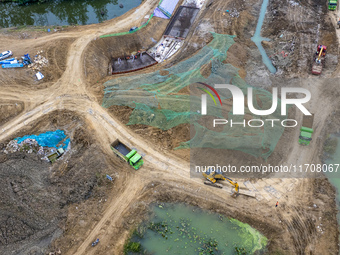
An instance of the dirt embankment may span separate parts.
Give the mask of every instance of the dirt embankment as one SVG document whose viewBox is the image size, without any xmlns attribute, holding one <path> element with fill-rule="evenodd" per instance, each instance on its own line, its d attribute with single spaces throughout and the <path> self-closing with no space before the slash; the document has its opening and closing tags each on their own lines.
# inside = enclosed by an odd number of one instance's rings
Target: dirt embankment
<svg viewBox="0 0 340 255">
<path fill-rule="evenodd" d="M 160 40 L 167 25 L 168 20 L 155 17 L 150 20 L 148 25 L 142 29 L 134 33 L 126 35 L 101 38 L 94 40 L 88 45 L 85 51 L 84 63 L 87 82 L 92 86 L 97 84 L 97 82 L 108 76 L 109 64 L 113 58 L 127 56 L 131 56 L 131 54 L 140 51 L 146 50 L 155 45 L 156 42 Z M 109 77 L 113 79 L 113 76 Z"/>
<path fill-rule="evenodd" d="M 0 119 L 0 127 L 5 123 L 19 114 L 24 110 L 24 104 L 21 102 L 10 101 L 2 100 L 0 104 L 0 114 L 1 112 Z"/>
<path fill-rule="evenodd" d="M 2 223 L 0 229 L 0 250 L 6 254 L 15 251 L 16 254 L 46 254 L 47 248 L 53 239 L 61 235 L 65 229 L 65 223 L 69 206 L 73 204 L 103 196 L 102 190 L 105 176 L 104 172 L 114 174 L 113 163 L 108 163 L 100 148 L 96 145 L 96 141 L 92 136 L 84 121 L 72 111 L 57 111 L 43 117 L 32 127 L 27 127 L 15 136 L 20 136 L 28 134 L 37 134 L 47 131 L 61 129 L 71 138 L 71 149 L 65 153 L 63 157 L 53 165 L 43 160 L 35 153 L 30 154 L 23 152 L 4 154 L 2 148 L 0 154 L 0 183 L 1 187 L 0 194 L 2 198 L 0 205 L 0 219 Z"/>
</svg>

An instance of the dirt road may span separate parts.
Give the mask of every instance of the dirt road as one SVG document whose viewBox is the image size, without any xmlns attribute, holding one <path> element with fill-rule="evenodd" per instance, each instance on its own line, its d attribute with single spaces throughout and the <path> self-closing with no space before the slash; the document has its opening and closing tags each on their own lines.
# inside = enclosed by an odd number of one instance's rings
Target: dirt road
<svg viewBox="0 0 340 255">
<path fill-rule="evenodd" d="M 175 189 L 176 185 L 188 196 L 214 197 L 215 204 L 227 204 L 232 215 L 237 209 L 241 212 L 232 216 L 241 218 L 248 214 L 259 220 L 265 215 L 270 217 L 273 204 L 273 200 L 264 200 L 260 202 L 241 197 L 236 200 L 230 197 L 228 193 L 216 192 L 212 187 L 202 185 L 202 180 L 190 178 L 189 169 L 189 163 L 172 155 L 168 155 L 157 149 L 144 137 L 136 135 L 115 117 L 111 115 L 101 106 L 96 97 L 88 89 L 84 67 L 85 50 L 88 44 L 100 35 L 128 30 L 136 23 L 140 21 L 153 10 L 158 2 L 157 0 L 147 0 L 140 6 L 117 19 L 100 24 L 87 26 L 75 31 L 49 35 L 24 41 L 0 39 L 0 43 L 6 48 L 13 44 L 18 48 L 22 47 L 27 48 L 32 47 L 36 44 L 69 38 L 74 40 L 67 52 L 66 69 L 58 80 L 44 89 L 36 90 L 29 87 L 24 87 L 19 84 L 8 86 L 0 91 L 0 99 L 5 100 L 23 101 L 25 105 L 23 112 L 2 126 L 0 132 L 0 140 L 5 140 L 11 137 L 23 127 L 31 125 L 43 116 L 57 110 L 68 109 L 73 111 L 88 120 L 97 140 L 110 158 L 112 154 L 109 145 L 114 139 L 119 138 L 123 143 L 136 148 L 144 156 L 145 164 L 142 170 L 137 172 L 129 179 L 125 181 L 123 190 L 112 199 L 99 222 L 84 235 L 80 233 L 82 241 L 74 245 L 66 254 L 105 254 L 120 251 L 127 235 L 128 231 L 124 230 L 121 236 L 114 239 L 118 246 L 108 248 L 104 245 L 112 243 L 112 231 L 120 222 L 131 206 L 143 196 L 145 187 L 154 180 L 170 185 Z M 300 164 L 306 162 L 311 163 L 317 161 L 315 157 L 319 150 L 320 143 L 316 142 L 310 146 L 302 149 L 292 137 L 292 142 L 289 146 L 290 154 L 282 163 L 287 164 Z M 336 101 L 310 101 L 309 108 L 315 115 L 315 138 L 320 136 L 328 116 L 336 105 Z M 312 89 L 312 95 L 316 98 L 324 98 L 328 96 L 323 89 L 325 80 L 315 79 L 310 78 L 301 83 L 301 87 Z M 301 184 L 302 194 L 290 194 L 294 199 L 282 197 L 279 203 L 287 203 L 287 207 L 293 204 L 311 188 L 310 184 L 298 179 L 295 183 L 295 188 Z M 91 249 L 90 244 L 95 238 L 100 238 L 101 246 Z M 274 180 L 277 184 L 284 186 L 291 183 L 291 179 Z M 274 215 L 271 219 L 267 219 L 269 226 L 277 224 L 279 217 Z M 0 78 L 6 80 L 6 72 L 0 72 Z M 312 242 L 316 240 L 317 234 L 308 241 Z M 285 240 L 289 243 L 290 237 L 288 232 Z M 337 90 L 336 84 L 332 84 L 332 88 Z M 258 184 L 264 184 L 264 180 L 259 180 Z M 222 0 L 218 6 L 224 6 Z M 340 41 L 340 29 L 337 33 Z M 297 129 L 295 136 L 297 141 L 298 135 Z M 219 23 L 215 16 L 214 23 Z M 206 199 L 201 203 L 208 203 Z"/>
</svg>

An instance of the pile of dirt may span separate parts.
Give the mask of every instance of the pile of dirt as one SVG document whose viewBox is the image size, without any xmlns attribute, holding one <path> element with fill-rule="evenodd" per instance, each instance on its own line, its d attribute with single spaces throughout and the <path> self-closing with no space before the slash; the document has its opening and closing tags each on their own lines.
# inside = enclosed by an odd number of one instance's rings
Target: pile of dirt
<svg viewBox="0 0 340 255">
<path fill-rule="evenodd" d="M 172 128 L 168 130 L 162 130 L 158 128 L 150 126 L 138 124 L 139 125 L 127 125 L 131 130 L 142 137 L 147 138 L 150 142 L 158 147 L 158 149 L 165 150 L 178 156 L 184 159 L 189 160 L 190 156 L 190 150 L 174 150 L 181 145 L 181 143 L 190 140 L 190 124 L 182 124 Z M 134 109 L 124 106 L 112 106 L 108 108 L 108 109 L 111 114 L 118 117 L 120 121 L 124 124 L 129 124 L 129 118 L 133 110 Z"/>
</svg>

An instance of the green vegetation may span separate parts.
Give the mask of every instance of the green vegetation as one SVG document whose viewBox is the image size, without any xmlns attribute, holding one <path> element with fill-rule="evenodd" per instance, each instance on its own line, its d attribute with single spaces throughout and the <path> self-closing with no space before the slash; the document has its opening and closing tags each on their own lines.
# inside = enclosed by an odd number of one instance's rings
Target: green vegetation
<svg viewBox="0 0 340 255">
<path fill-rule="evenodd" d="M 324 152 L 325 152 L 332 155 L 335 153 L 338 143 L 338 140 L 334 137 L 331 136 L 327 138 L 324 144 Z"/>
<path fill-rule="evenodd" d="M 143 223 L 138 227 L 132 230 L 124 246 L 124 254 L 175 254 L 220 255 L 224 254 L 237 255 L 249 255 L 259 251 L 263 251 L 267 243 L 267 239 L 254 229 L 244 223 L 213 213 L 194 207 L 181 204 L 155 204 L 153 207 L 153 212 L 149 221 Z"/>
<path fill-rule="evenodd" d="M 218 254 L 216 253 L 218 250 L 218 242 L 215 240 L 211 238 L 208 241 L 204 242 L 201 248 L 199 248 L 200 252 L 199 251 L 199 255 Z"/>
<path fill-rule="evenodd" d="M 245 248 L 235 247 L 235 251 L 237 255 L 247 255 L 247 252 Z"/>
<path fill-rule="evenodd" d="M 136 253 L 141 252 L 141 244 L 138 242 L 132 242 L 130 239 L 124 246 L 124 254 L 129 254 L 127 253 L 132 252 Z"/>
<path fill-rule="evenodd" d="M 46 0 L 0 0 L 0 2 L 13 2 L 18 3 L 22 5 L 27 3 L 31 3 L 35 2 L 42 3 L 48 1 Z"/>
</svg>

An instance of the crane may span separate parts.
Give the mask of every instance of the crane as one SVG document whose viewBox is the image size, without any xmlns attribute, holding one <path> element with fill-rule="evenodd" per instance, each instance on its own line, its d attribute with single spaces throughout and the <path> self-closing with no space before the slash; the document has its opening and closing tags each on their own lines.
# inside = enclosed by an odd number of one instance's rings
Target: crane
<svg viewBox="0 0 340 255">
<path fill-rule="evenodd" d="M 234 186 L 235 190 L 233 194 L 233 196 L 237 196 L 239 193 L 239 184 L 231 179 L 223 176 L 221 171 L 217 170 L 213 170 L 209 168 L 207 171 L 202 173 L 205 178 L 208 181 L 204 181 L 204 184 L 212 186 L 218 188 L 223 188 L 223 185 L 217 182 L 217 181 L 221 180 L 223 181 L 227 180 L 228 182 Z"/>
</svg>

